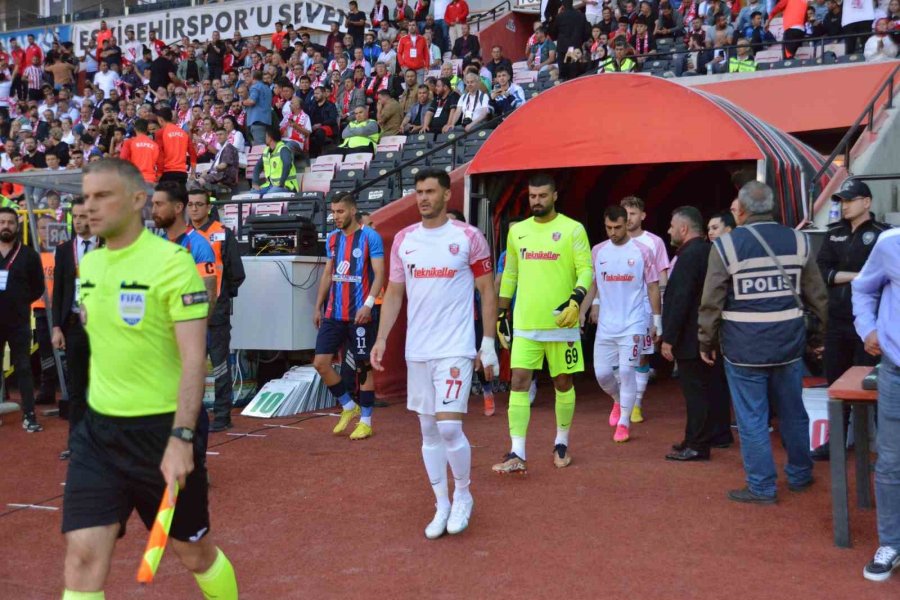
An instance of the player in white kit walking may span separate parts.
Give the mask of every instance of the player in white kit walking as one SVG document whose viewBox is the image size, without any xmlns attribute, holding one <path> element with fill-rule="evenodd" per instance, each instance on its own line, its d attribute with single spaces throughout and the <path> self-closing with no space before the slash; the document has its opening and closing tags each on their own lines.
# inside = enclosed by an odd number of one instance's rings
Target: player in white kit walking
<svg viewBox="0 0 900 600">
<path fill-rule="evenodd" d="M 451 196 L 449 176 L 443 170 L 431 169 L 418 172 L 415 181 L 417 204 L 422 221 L 400 231 L 394 239 L 391 251 L 389 281 L 382 306 L 379 330 L 371 354 L 372 367 L 382 372 L 387 337 L 399 314 L 405 292 L 408 300 L 406 347 L 408 409 L 418 414 L 422 433 L 422 456 L 436 499 L 436 514 L 425 530 L 426 538 L 435 539 L 446 533 L 457 534 L 466 529 L 474 505 L 470 491 L 471 447 L 464 433 L 462 420 L 467 408 L 476 356 L 473 318 L 475 289 L 480 292 L 483 323 L 496 323 L 496 299 L 490 250 L 482 233 L 475 227 L 447 217 L 447 207 Z M 486 335 L 482 339 L 478 356 L 489 382 L 499 367 L 493 338 Z M 447 467 L 448 462 L 455 481 L 452 506 L 448 494 Z M 485 326 L 486 333 L 494 330 Z"/>
<path fill-rule="evenodd" d="M 635 196 L 629 196 L 622 199 L 620 205 L 627 211 L 627 230 L 630 238 L 646 246 L 650 249 L 659 278 L 660 299 L 663 296 L 667 281 L 667 276 L 670 265 L 666 244 L 660 237 L 648 231 L 642 230 L 642 224 L 646 216 L 644 200 Z M 642 400 L 650 379 L 650 356 L 655 353 L 655 344 L 647 331 L 644 336 L 640 359 L 640 363 L 636 368 L 637 394 L 632 416 L 632 422 L 643 422 L 642 405 Z M 645 301 L 645 307 L 649 320 L 652 314 L 650 303 Z M 661 321 L 657 328 L 657 335 L 661 335 Z"/>
<path fill-rule="evenodd" d="M 637 386 L 635 369 L 639 363 L 643 340 L 648 331 L 648 320 L 645 306 L 648 296 L 653 312 L 653 323 L 649 327 L 649 336 L 656 342 L 660 311 L 659 277 L 649 249 L 628 236 L 626 227 L 627 213 L 621 206 L 609 206 L 603 214 L 608 240 L 591 248 L 595 277 L 585 300 L 591 300 L 591 320 L 598 324 L 594 348 L 594 367 L 597 380 L 602 389 L 613 398 L 614 404 L 609 420 L 610 426 L 615 427 L 614 442 L 624 442 L 629 440 L 630 419 L 636 396 Z M 619 382 L 613 371 L 618 367 Z"/>
</svg>

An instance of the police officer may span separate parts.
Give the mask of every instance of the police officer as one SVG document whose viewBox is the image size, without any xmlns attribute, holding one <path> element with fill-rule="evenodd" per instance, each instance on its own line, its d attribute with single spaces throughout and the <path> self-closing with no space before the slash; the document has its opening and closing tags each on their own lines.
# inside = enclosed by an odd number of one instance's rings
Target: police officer
<svg viewBox="0 0 900 600">
<path fill-rule="evenodd" d="M 743 503 L 770 504 L 776 502 L 776 474 L 767 422 L 770 393 L 776 405 L 783 444 L 788 456 L 785 469 L 790 491 L 800 492 L 812 485 L 812 462 L 809 455 L 809 419 L 802 402 L 803 355 L 806 345 L 807 329 L 801 304 L 805 304 L 819 319 L 824 328 L 827 318 L 827 298 L 824 284 L 816 264 L 809 255 L 809 243 L 806 234 L 773 222 L 774 195 L 770 186 L 752 180 L 741 187 L 736 204 L 735 219 L 739 227 L 717 239 L 711 252 L 698 318 L 701 358 L 711 366 L 720 350 L 725 360 L 725 368 L 738 425 L 747 487 L 728 492 L 729 499 Z M 786 278 L 781 275 L 778 265 L 786 272 Z"/>
<path fill-rule="evenodd" d="M 817 262 L 828 290 L 828 327 L 825 338 L 824 365 L 829 386 L 853 365 L 875 365 L 878 359 L 866 353 L 854 327 L 850 283 L 858 276 L 880 234 L 891 226 L 876 221 L 870 211 L 872 199 L 869 187 L 861 181 L 849 178 L 831 199 L 841 204 L 842 219 L 830 226 L 817 258 Z M 827 443 L 813 450 L 813 460 L 828 460 L 829 450 Z M 844 419 L 849 417 L 849 406 Z"/>
<path fill-rule="evenodd" d="M 31 332 L 30 321 L 30 305 L 44 293 L 44 275 L 40 258 L 35 250 L 24 245 L 18 238 L 19 228 L 17 211 L 9 207 L 0 207 L 0 316 L 0 365 L 5 344 L 10 346 L 12 365 L 15 369 L 24 414 L 23 427 L 28 432 L 41 432 L 42 428 L 35 419 L 34 384 L 32 377 L 30 359 Z"/>
<path fill-rule="evenodd" d="M 218 296 L 208 322 L 208 339 L 207 350 L 212 363 L 215 382 L 214 418 L 210 428 L 210 432 L 222 432 L 232 427 L 230 411 L 233 403 L 232 376 L 229 362 L 231 299 L 237 296 L 238 289 L 245 279 L 245 274 L 234 234 L 220 222 L 210 217 L 210 201 L 208 192 L 202 189 L 193 189 L 188 193 L 187 214 L 195 231 L 206 238 L 213 250 L 215 257 L 216 283 Z"/>
<path fill-rule="evenodd" d="M 294 192 L 298 191 L 297 176 L 292 150 L 281 141 L 281 132 L 277 126 L 268 126 L 266 133 L 266 149 L 255 167 L 252 179 L 252 187 L 261 193 Z M 260 175 L 264 175 L 265 184 L 261 183 Z"/>
</svg>

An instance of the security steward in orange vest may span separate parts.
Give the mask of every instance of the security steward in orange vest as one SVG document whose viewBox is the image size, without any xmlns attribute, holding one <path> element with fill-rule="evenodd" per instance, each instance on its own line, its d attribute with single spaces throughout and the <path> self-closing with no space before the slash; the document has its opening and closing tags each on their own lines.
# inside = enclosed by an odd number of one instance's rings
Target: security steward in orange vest
<svg viewBox="0 0 900 600">
<path fill-rule="evenodd" d="M 218 296 L 214 309 L 209 318 L 207 346 L 215 380 L 214 418 L 209 432 L 222 432 L 232 427 L 230 412 L 233 402 L 232 374 L 229 362 L 231 299 L 237 296 L 238 289 L 245 279 L 245 274 L 234 233 L 220 222 L 210 217 L 210 201 L 208 192 L 200 189 L 188 191 L 187 214 L 195 230 L 206 238 L 214 251 Z"/>
<path fill-rule="evenodd" d="M 54 404 L 55 400 L 58 377 L 51 339 L 51 333 L 47 316 L 48 307 L 45 298 L 52 301 L 55 263 L 55 255 L 53 250 L 49 250 L 49 225 L 55 221 L 50 215 L 42 214 L 38 219 L 38 231 L 41 248 L 37 249 L 40 254 L 46 289 L 46 296 L 42 295 L 32 305 L 35 322 L 35 335 L 38 346 L 41 366 L 40 387 L 36 399 L 36 404 Z"/>
</svg>

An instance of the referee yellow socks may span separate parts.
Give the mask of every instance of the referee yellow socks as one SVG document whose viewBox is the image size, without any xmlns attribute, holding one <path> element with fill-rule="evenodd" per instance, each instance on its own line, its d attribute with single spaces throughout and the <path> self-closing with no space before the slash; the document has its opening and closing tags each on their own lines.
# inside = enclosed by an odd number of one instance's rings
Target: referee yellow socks
<svg viewBox="0 0 900 600">
<path fill-rule="evenodd" d="M 65 589 L 61 600 L 105 600 L 105 596 L 103 591 L 91 592 L 84 592 L 74 591 Z"/>
<path fill-rule="evenodd" d="M 233 566 L 222 551 L 217 548 L 217 556 L 211 567 L 204 573 L 194 575 L 197 582 L 206 599 L 229 600 L 238 600 L 238 590 Z"/>
<path fill-rule="evenodd" d="M 563 444 L 568 446 L 568 436 L 574 415 L 575 405 L 575 391 L 573 386 L 567 391 L 563 391 L 555 390 L 555 410 L 557 426 L 557 435 L 555 444 Z"/>
</svg>

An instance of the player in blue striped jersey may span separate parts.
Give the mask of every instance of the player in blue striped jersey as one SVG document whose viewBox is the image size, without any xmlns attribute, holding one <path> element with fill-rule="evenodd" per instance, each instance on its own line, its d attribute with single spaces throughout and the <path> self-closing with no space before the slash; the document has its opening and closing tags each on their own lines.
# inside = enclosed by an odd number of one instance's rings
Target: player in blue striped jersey
<svg viewBox="0 0 900 600">
<path fill-rule="evenodd" d="M 356 201 L 350 193 L 335 198 L 331 206 L 336 230 L 329 235 L 326 242 L 327 259 L 318 291 L 314 321 L 318 331 L 315 353 L 314 365 L 325 383 L 343 408 L 340 419 L 333 432 L 341 435 L 353 418 L 360 414 L 360 420 L 350 437 L 352 441 L 372 436 L 372 414 L 374 403 L 374 379 L 370 374 L 369 353 L 377 331 L 377 311 L 374 300 L 384 285 L 384 253 L 382 240 L 372 227 L 360 227 L 358 222 Z M 340 377 L 332 368 L 333 356 L 342 347 L 353 354 L 359 385 L 359 405 L 352 399 Z"/>
</svg>

